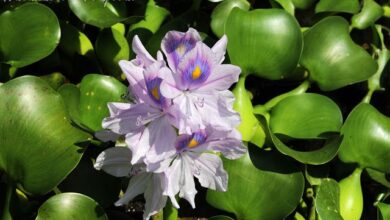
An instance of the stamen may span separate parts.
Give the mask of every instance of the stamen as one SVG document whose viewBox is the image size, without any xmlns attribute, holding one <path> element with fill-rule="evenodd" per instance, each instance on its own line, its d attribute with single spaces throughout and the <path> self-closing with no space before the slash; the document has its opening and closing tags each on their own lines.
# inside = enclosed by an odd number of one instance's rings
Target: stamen
<svg viewBox="0 0 390 220">
<path fill-rule="evenodd" d="M 158 86 L 155 86 L 151 91 L 152 96 L 153 96 L 157 101 L 160 100 L 159 90 Z"/>
<path fill-rule="evenodd" d="M 189 142 L 187 146 L 189 147 L 187 148 L 193 148 L 197 146 L 199 145 L 197 144 L 199 144 L 197 140 L 194 139 L 196 138 L 192 138 Z"/>
<path fill-rule="evenodd" d="M 202 72 L 199 66 L 197 65 L 193 71 L 192 72 L 192 79 L 195 80 L 199 78 L 201 76 Z"/>
</svg>

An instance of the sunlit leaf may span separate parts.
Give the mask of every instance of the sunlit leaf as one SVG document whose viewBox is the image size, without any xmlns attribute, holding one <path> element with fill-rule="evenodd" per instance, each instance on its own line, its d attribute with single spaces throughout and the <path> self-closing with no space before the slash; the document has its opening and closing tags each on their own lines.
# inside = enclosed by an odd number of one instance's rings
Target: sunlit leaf
<svg viewBox="0 0 390 220">
<path fill-rule="evenodd" d="M 340 12 L 353 13 L 351 14 L 358 12 L 360 8 L 359 0 L 349 0 L 345 1 L 333 0 L 320 0 L 317 4 L 315 8 L 315 12 L 317 13 L 322 12 Z"/>
<path fill-rule="evenodd" d="M 103 208 L 91 198 L 82 194 L 76 193 L 63 193 L 54 196 L 45 201 L 38 211 L 38 216 L 37 214 L 36 220 L 61 219 L 95 220 L 108 220 Z"/>
<path fill-rule="evenodd" d="M 367 52 L 362 48 L 354 43 L 349 34 L 349 24 L 344 18 L 335 16 L 325 18 L 316 24 L 304 33 L 304 47 L 300 63 L 309 70 L 310 78 L 317 83 L 322 90 L 326 91 L 333 90 L 358 82 L 366 80 L 377 71 L 377 64 Z"/>
<path fill-rule="evenodd" d="M 4 11 L 0 16 L 0 62 L 4 62 L 16 67 L 22 67 L 35 62 L 51 54 L 58 44 L 60 40 L 60 28 L 58 20 L 54 12 L 45 5 L 37 3 L 27 3 L 16 7 L 16 8 Z"/>
<path fill-rule="evenodd" d="M 390 161 L 390 119 L 382 114 L 371 105 L 363 103 L 355 107 L 349 115 L 342 128 L 342 134 L 344 137 L 340 147 L 339 158 L 343 161 L 349 163 L 358 163 L 363 168 L 373 168 L 385 173 L 390 173 L 390 168 L 387 161 Z"/>
<path fill-rule="evenodd" d="M 377 204 L 377 205 L 379 212 L 379 218 L 377 219 L 384 220 L 389 220 L 390 218 L 390 204 L 385 203 L 381 202 Z"/>
<path fill-rule="evenodd" d="M 125 2 L 119 1 L 114 1 L 98 0 L 94 1 L 88 0 L 84 1 L 74 0 L 69 0 L 68 3 L 70 8 L 75 15 L 82 21 L 88 24 L 102 28 L 111 26 L 126 19 L 126 12 L 127 14 Z"/>
<path fill-rule="evenodd" d="M 299 24 L 293 16 L 281 9 L 258 9 L 247 12 L 239 8 L 234 8 L 230 14 L 226 22 L 225 29 L 226 34 L 229 40 L 228 47 L 228 52 L 232 63 L 241 67 L 243 74 L 250 74 L 252 73 L 258 76 L 273 80 L 282 79 L 289 76 L 297 66 L 302 50 L 302 36 Z"/>
<path fill-rule="evenodd" d="M 352 27 L 355 27 L 359 29 L 363 29 L 367 28 L 371 25 L 372 25 L 382 16 L 384 12 L 381 6 L 373 0 L 364 0 L 363 2 L 363 6 L 362 11 L 357 14 L 353 15 L 351 19 L 351 23 Z"/>
<path fill-rule="evenodd" d="M 61 34 L 62 32 L 61 40 L 59 46 L 59 48 L 69 55 L 71 56 L 77 53 L 77 54 L 82 55 L 87 55 L 94 52 L 93 51 L 94 49 L 92 44 L 88 37 L 83 33 L 76 28 L 69 24 L 62 22 L 61 25 Z"/>
<path fill-rule="evenodd" d="M 49 191 L 65 178 L 77 164 L 81 158 L 83 150 L 76 145 L 81 142 L 85 142 L 90 136 L 72 126 L 63 101 L 60 95 L 41 79 L 30 76 L 23 76 L 10 81 L 0 87 L 0 105 L 3 106 L 0 110 L 0 168 L 6 172 L 15 182 L 20 183 L 24 190 L 30 193 L 37 194 L 43 194 Z"/>
</svg>

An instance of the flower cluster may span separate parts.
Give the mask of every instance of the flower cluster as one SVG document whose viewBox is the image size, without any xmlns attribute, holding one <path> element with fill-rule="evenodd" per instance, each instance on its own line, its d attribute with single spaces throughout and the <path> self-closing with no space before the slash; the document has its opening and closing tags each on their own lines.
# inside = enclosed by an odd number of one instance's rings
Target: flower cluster
<svg viewBox="0 0 390 220">
<path fill-rule="evenodd" d="M 130 182 L 124 195 L 115 205 L 121 205 L 126 204 L 136 196 L 143 193 L 146 201 L 144 218 L 147 219 L 165 206 L 168 196 L 175 208 L 180 208 L 175 196 L 186 199 L 195 208 L 194 200 L 196 192 L 194 177 L 198 179 L 201 186 L 215 190 L 226 191 L 227 187 L 228 175 L 224 169 L 219 154 L 229 159 L 235 159 L 243 155 L 246 150 L 242 143 L 240 133 L 235 129 L 240 123 L 239 114 L 232 109 L 234 98 L 233 94 L 228 90 L 231 85 L 237 81 L 240 73 L 240 67 L 228 64 L 222 64 L 225 55 L 227 40 L 225 35 L 211 48 L 202 42 L 199 33 L 190 27 L 186 33 L 174 31 L 168 32 L 162 41 L 161 46 L 163 53 L 159 51 L 156 59 L 149 54 L 137 36 L 134 37 L 132 46 L 137 58 L 130 61 L 120 61 L 119 64 L 126 76 L 129 83 L 129 89 L 134 98 L 134 103 L 109 103 L 110 116 L 104 119 L 102 125 L 107 131 L 96 135 L 102 137 L 109 131 L 109 138 L 114 139 L 120 136 L 125 136 L 126 147 L 113 147 L 102 152 L 96 160 L 95 167 L 115 176 L 130 176 Z"/>
</svg>

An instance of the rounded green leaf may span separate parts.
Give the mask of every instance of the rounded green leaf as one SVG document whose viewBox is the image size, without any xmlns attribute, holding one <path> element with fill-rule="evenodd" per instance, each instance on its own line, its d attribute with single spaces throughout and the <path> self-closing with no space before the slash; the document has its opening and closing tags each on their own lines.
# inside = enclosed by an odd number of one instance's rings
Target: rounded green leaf
<svg viewBox="0 0 390 220">
<path fill-rule="evenodd" d="M 68 220 L 72 219 L 83 220 L 108 220 L 103 208 L 99 204 L 89 197 L 82 194 L 76 193 L 63 193 L 54 196 L 45 201 L 39 209 L 37 214 L 36 220 Z"/>
<path fill-rule="evenodd" d="M 71 120 L 81 125 L 80 120 L 80 112 L 79 108 L 80 104 L 80 92 L 79 88 L 75 85 L 71 84 L 68 83 L 61 86 L 58 90 L 59 93 L 62 97 L 65 103 L 65 105 L 68 111 L 69 117 L 70 115 Z"/>
<path fill-rule="evenodd" d="M 64 83 L 66 79 L 64 75 L 58 72 L 55 72 L 50 74 L 41 76 L 41 79 L 45 80 L 54 90 L 56 90 Z"/>
<path fill-rule="evenodd" d="M 357 168 L 353 173 L 339 182 L 340 192 L 340 211 L 341 215 L 344 219 L 353 220 L 359 220 L 361 216 L 363 209 L 363 195 L 361 185 L 361 175 L 362 169 Z"/>
<path fill-rule="evenodd" d="M 96 53 L 105 73 L 116 76 L 119 78 L 122 72 L 119 66 L 118 62 L 121 60 L 128 60 L 130 55 L 130 49 L 127 41 L 125 37 L 118 31 L 114 29 L 110 28 L 111 29 L 106 29 L 101 32 L 98 36 L 96 43 Z"/>
<path fill-rule="evenodd" d="M 363 168 L 373 168 L 385 173 L 390 173 L 390 169 L 388 162 L 390 159 L 390 119 L 381 113 L 369 104 L 363 103 L 355 107 L 349 115 L 341 130 L 343 137 L 339 152 L 339 157 L 343 162 L 352 163 L 358 163 Z"/>
<path fill-rule="evenodd" d="M 318 214 L 321 219 L 343 220 L 343 219 L 340 214 L 340 210 L 339 201 L 340 195 L 338 183 L 334 180 L 329 178 L 324 178 L 326 179 L 322 179 L 317 191 L 315 201 L 315 207 Z"/>
<path fill-rule="evenodd" d="M 250 7 L 250 3 L 246 0 L 225 0 L 216 6 L 213 11 L 211 15 L 211 19 L 210 26 L 215 35 L 219 37 L 222 37 L 225 32 L 225 24 L 228 17 L 233 8 L 237 7 L 242 9 L 246 11 L 248 11 Z"/>
<path fill-rule="evenodd" d="M 363 7 L 360 13 L 353 15 L 351 19 L 351 23 L 352 27 L 355 27 L 359 29 L 365 29 L 372 25 L 382 16 L 384 12 L 381 6 L 373 0 L 364 0 L 363 3 Z"/>
<path fill-rule="evenodd" d="M 98 0 L 94 1 L 88 0 L 83 1 L 77 0 L 69 0 L 68 2 L 69 6 L 72 11 L 79 19 L 85 23 L 102 28 L 109 27 L 121 21 L 126 19 L 126 12 L 127 14 L 125 2 L 117 1 L 112 1 Z"/>
<path fill-rule="evenodd" d="M 312 5 L 316 0 L 291 0 L 296 8 L 301 9 L 306 9 Z"/>
<path fill-rule="evenodd" d="M 349 34 L 349 25 L 347 21 L 341 17 L 334 16 L 325 18 L 304 33 L 304 47 L 300 63 L 309 70 L 311 80 L 315 81 L 323 91 L 334 90 L 343 87 L 347 85 L 366 80 L 375 73 L 378 67 L 376 63 L 368 53 L 362 48 L 354 43 Z"/>
<path fill-rule="evenodd" d="M 342 125 L 342 114 L 337 104 L 327 97 L 325 96 L 313 93 L 306 93 L 298 95 L 290 96 L 279 102 L 276 106 L 272 108 L 270 120 L 270 125 L 271 131 L 275 134 L 282 134 L 294 138 L 302 139 L 321 138 L 324 134 L 332 132 L 339 132 Z"/>
<path fill-rule="evenodd" d="M 233 218 L 227 216 L 219 215 L 218 216 L 214 216 L 207 219 L 209 220 L 233 220 Z"/>
<path fill-rule="evenodd" d="M 231 12 L 226 22 L 225 31 L 229 41 L 227 47 L 230 59 L 233 64 L 240 66 L 244 74 L 254 74 L 258 76 L 273 80 L 281 79 L 289 76 L 297 66 L 302 50 L 302 35 L 299 24 L 293 16 L 281 9 L 258 9 L 248 12 L 236 7 Z"/>
<path fill-rule="evenodd" d="M 102 128 L 101 124 L 104 117 L 109 117 L 109 111 L 107 107 L 107 102 L 117 102 L 122 101 L 122 97 L 126 94 L 128 90 L 126 86 L 116 79 L 112 77 L 103 75 L 93 74 L 87 74 L 82 80 L 80 84 L 80 120 L 82 124 L 95 131 L 101 130 Z"/>
<path fill-rule="evenodd" d="M 390 183 L 389 179 L 388 174 L 381 172 L 373 169 L 367 168 L 365 169 L 367 173 L 370 177 L 370 178 L 379 183 L 388 188 L 390 188 Z"/>
<path fill-rule="evenodd" d="M 261 149 L 249 146 L 249 153 L 237 160 L 231 160 L 223 159 L 225 168 L 229 175 L 229 180 L 228 191 L 222 192 L 208 190 L 206 199 L 212 206 L 235 214 L 237 219 L 283 219 L 295 209 L 299 202 L 302 196 L 304 187 L 304 177 L 294 162 L 274 151 L 265 151 Z"/>
<path fill-rule="evenodd" d="M 78 145 L 90 138 L 87 134 L 73 127 L 61 96 L 55 91 L 45 82 L 37 77 L 29 76 L 26 76 L 17 78 L 6 83 L 0 87 L 0 107 L 0 141 L 0 169 L 5 171 L 15 182 L 19 183 L 27 192 L 35 194 L 45 194 L 53 188 L 65 178 L 77 164 L 81 158 L 83 150 Z"/>
<path fill-rule="evenodd" d="M 349 0 L 345 1 L 333 0 L 320 0 L 317 4 L 315 8 L 315 12 L 317 13 L 322 12 L 342 12 L 351 13 L 353 14 L 358 12 L 360 8 L 360 5 L 359 0 Z"/>
<path fill-rule="evenodd" d="M 13 9 L 4 11 L 0 16 L 0 62 L 4 62 L 16 67 L 22 67 L 35 62 L 47 56 L 53 52 L 60 40 L 60 28 L 58 20 L 54 12 L 46 6 L 38 3 L 26 3 Z"/>
</svg>

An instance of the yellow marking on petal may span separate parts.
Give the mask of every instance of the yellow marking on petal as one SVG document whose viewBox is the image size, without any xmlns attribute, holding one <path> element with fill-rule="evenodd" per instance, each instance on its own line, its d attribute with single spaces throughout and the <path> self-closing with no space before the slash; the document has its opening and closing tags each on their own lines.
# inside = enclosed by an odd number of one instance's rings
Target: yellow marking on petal
<svg viewBox="0 0 390 220">
<path fill-rule="evenodd" d="M 184 44 L 181 43 L 181 45 L 180 43 L 176 49 L 177 53 L 181 56 L 184 55 L 185 51 L 186 53 L 186 48 Z"/>
<path fill-rule="evenodd" d="M 198 67 L 200 66 L 195 66 L 197 67 L 193 70 L 192 75 L 192 79 L 195 80 L 199 78 L 201 76 L 202 72 L 200 68 Z"/>
<path fill-rule="evenodd" d="M 197 141 L 197 139 L 196 141 L 193 137 L 190 142 L 189 142 L 187 146 L 189 147 L 187 148 L 194 148 L 194 147 L 198 146 L 199 143 Z"/>
<path fill-rule="evenodd" d="M 152 96 L 157 100 L 161 100 L 160 99 L 159 91 L 157 86 L 155 86 L 151 91 Z"/>
</svg>

